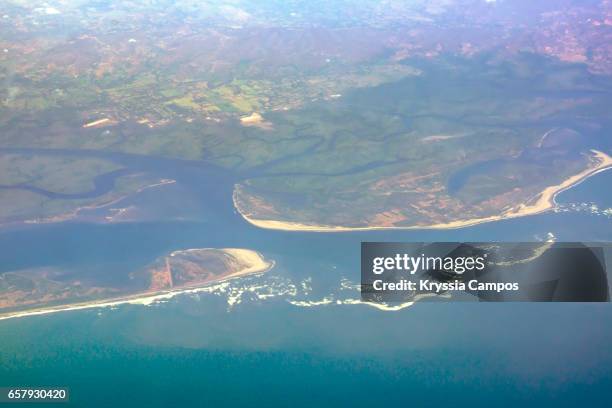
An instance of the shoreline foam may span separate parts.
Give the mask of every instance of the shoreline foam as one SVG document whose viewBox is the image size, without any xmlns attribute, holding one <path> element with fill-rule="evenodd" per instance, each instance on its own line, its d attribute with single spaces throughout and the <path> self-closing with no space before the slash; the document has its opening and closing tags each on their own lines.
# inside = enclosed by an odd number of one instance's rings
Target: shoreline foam
<svg viewBox="0 0 612 408">
<path fill-rule="evenodd" d="M 145 292 L 113 298 L 102 299 L 76 303 L 11 312 L 0 314 L 0 321 L 9 319 L 62 312 L 69 311 L 99 308 L 105 308 L 128 304 L 148 306 L 162 300 L 167 300 L 182 294 L 202 292 L 208 290 L 211 286 L 219 284 L 236 278 L 264 273 L 273 268 L 276 263 L 272 260 L 268 261 L 258 252 L 246 249 L 230 248 L 217 249 L 219 250 L 228 253 L 242 261 L 248 261 L 250 266 L 241 270 L 225 276 L 217 280 L 213 280 L 199 285 L 185 286 L 179 287 L 175 289 L 151 292 Z"/>
<path fill-rule="evenodd" d="M 530 205 L 522 204 L 499 215 L 427 225 L 404 226 L 354 227 L 308 224 L 288 221 L 266 220 L 252 218 L 239 207 L 236 195 L 237 188 L 234 189 L 233 203 L 236 210 L 247 222 L 259 228 L 288 231 L 319 232 L 341 232 L 383 230 L 430 230 L 457 229 L 485 223 L 533 215 L 540 214 L 555 208 L 555 199 L 558 194 L 581 183 L 589 177 L 612 167 L 612 157 L 600 151 L 593 150 L 593 164 L 581 172 L 566 179 L 558 185 L 546 187 L 542 192 L 537 195 L 535 203 Z"/>
</svg>

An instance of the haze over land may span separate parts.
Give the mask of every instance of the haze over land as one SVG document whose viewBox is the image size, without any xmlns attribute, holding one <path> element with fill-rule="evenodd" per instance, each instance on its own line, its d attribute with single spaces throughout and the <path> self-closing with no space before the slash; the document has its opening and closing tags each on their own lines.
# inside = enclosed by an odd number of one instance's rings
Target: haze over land
<svg viewBox="0 0 612 408">
<path fill-rule="evenodd" d="M 527 408 L 611 405 L 612 308 L 601 302 L 531 302 L 535 300 L 573 300 L 561 292 L 593 286 L 602 301 L 611 290 L 600 268 L 593 281 L 584 265 L 602 266 L 612 255 L 612 0 L 0 0 L 0 387 L 67 386 L 72 407 L 249 406 L 307 408 L 322 406 L 452 406 Z M 451 287 L 452 272 L 427 270 L 415 276 L 428 282 L 397 297 L 369 297 L 361 273 L 363 243 L 448 243 L 439 247 L 474 249 L 457 243 L 484 242 L 487 250 L 508 249 L 500 259 L 489 259 L 499 273 L 458 277 L 467 288 Z M 589 255 L 547 263 L 552 252 L 589 243 Z M 520 293 L 500 293 L 496 280 L 505 273 L 522 288 Z M 555 278 L 578 263 L 580 274 Z"/>
<path fill-rule="evenodd" d="M 612 107 L 612 3 L 569 1 L 362 1 L 266 2 L 242 0 L 230 1 L 107 1 L 4 1 L 0 27 L 0 228 L 19 228 L 78 221 L 102 224 L 179 221 L 206 222 L 221 215 L 242 217 L 256 227 L 285 230 L 332 231 L 407 228 L 449 229 L 536 214 L 555 208 L 554 195 L 610 166 Z M 37 277 L 42 274 L 58 292 L 49 299 L 41 294 L 32 304 L 72 297 L 62 277 L 66 270 L 33 270 L 25 275 Z M 5 272 L 2 289 L 9 308 L 18 288 Z M 160 290 L 169 278 L 161 268 L 154 281 Z"/>
</svg>

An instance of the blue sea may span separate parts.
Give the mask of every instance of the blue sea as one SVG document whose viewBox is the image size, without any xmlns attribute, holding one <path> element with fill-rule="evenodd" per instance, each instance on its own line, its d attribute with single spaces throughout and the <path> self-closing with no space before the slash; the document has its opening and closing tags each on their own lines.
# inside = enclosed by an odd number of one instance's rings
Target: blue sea
<svg viewBox="0 0 612 408">
<path fill-rule="evenodd" d="M 558 196 L 559 211 L 450 231 L 406 231 L 320 234 L 260 230 L 227 211 L 195 221 L 146 222 L 109 224 L 67 223 L 6 230 L 0 234 L 0 266 L 4 270 L 53 265 L 103 277 L 112 283 L 125 278 L 125 273 L 171 250 L 198 247 L 249 247 L 276 261 L 276 267 L 264 275 L 249 277 L 214 286 L 207 292 L 180 295 L 162 303 L 73 311 L 0 321 L 0 383 L 4 386 L 68 386 L 72 407 L 185 407 L 246 406 L 285 407 L 347 406 L 420 406 L 465 405 L 489 407 L 544 406 L 605 406 L 612 393 L 612 310 L 609 304 L 558 304 L 447 302 L 418 302 L 399 311 L 384 311 L 359 303 L 359 250 L 361 241 L 533 241 L 553 238 L 562 241 L 612 241 L 612 220 L 606 209 L 612 208 L 611 172 L 603 172 Z"/>
</svg>

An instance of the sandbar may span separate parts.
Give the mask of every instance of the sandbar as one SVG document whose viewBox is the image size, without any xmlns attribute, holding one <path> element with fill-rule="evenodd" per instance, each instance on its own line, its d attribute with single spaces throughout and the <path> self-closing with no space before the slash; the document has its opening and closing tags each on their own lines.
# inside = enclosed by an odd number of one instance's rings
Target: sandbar
<svg viewBox="0 0 612 408">
<path fill-rule="evenodd" d="M 90 301 L 18 311 L 0 314 L 0 320 L 39 315 L 76 310 L 113 307 L 126 304 L 147 306 L 162 300 L 167 300 L 181 294 L 202 292 L 207 290 L 210 286 L 248 275 L 260 274 L 268 271 L 274 267 L 275 262 L 271 260 L 267 260 L 258 252 L 246 249 L 234 248 L 223 248 L 218 250 L 226 253 L 232 256 L 240 262 L 244 263 L 246 267 L 231 274 L 225 275 L 219 279 L 208 281 L 199 285 L 188 285 L 166 290 L 148 292 L 144 292 L 112 298 L 94 300 Z M 186 252 L 191 250 L 175 251 L 178 252 Z"/>
</svg>

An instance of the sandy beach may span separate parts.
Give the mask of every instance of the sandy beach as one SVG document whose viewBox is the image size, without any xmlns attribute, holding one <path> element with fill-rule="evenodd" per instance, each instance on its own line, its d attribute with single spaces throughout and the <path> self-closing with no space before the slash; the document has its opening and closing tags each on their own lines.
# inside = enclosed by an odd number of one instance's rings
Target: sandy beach
<svg viewBox="0 0 612 408">
<path fill-rule="evenodd" d="M 289 231 L 332 232 L 364 231 L 373 230 L 401 230 L 424 229 L 456 229 L 484 223 L 538 214 L 554 209 L 556 195 L 580 183 L 591 176 L 612 167 L 612 157 L 602 151 L 592 150 L 593 155 L 590 166 L 579 173 L 568 178 L 559 184 L 547 187 L 535 197 L 533 204 L 522 204 L 517 207 L 497 215 L 479 218 L 460 220 L 430 225 L 370 227 L 354 227 L 308 224 L 293 222 L 273 220 L 264 220 L 253 218 L 239 207 L 236 197 L 236 188 L 234 192 L 234 205 L 236 209 L 246 221 L 259 228 Z"/>
<path fill-rule="evenodd" d="M 127 304 L 147 306 L 160 301 L 167 300 L 182 294 L 202 292 L 208 290 L 209 287 L 233 279 L 245 276 L 267 272 L 274 267 L 274 261 L 267 260 L 258 252 L 246 249 L 232 248 L 223 248 L 218 249 L 232 256 L 241 262 L 249 266 L 217 280 L 207 282 L 204 284 L 198 285 L 177 287 L 176 289 L 152 292 L 145 292 L 108 299 L 102 299 L 85 302 L 68 304 L 0 314 L 0 320 L 77 310 L 114 307 Z"/>
</svg>

